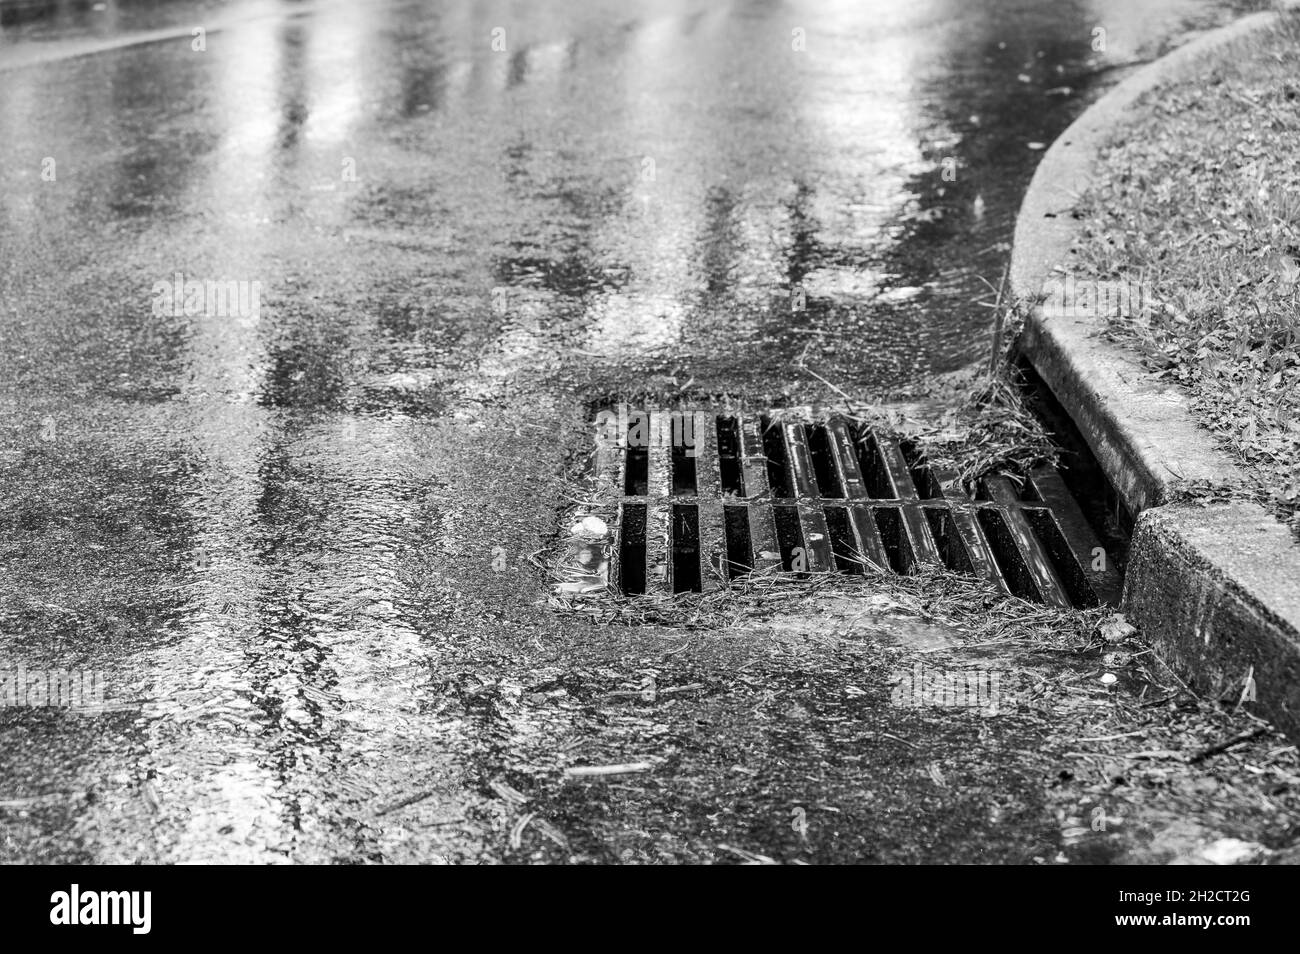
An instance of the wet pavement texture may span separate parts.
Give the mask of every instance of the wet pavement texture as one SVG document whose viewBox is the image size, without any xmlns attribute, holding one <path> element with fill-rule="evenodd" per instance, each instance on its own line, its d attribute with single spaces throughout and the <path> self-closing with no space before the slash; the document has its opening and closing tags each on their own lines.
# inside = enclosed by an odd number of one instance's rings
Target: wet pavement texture
<svg viewBox="0 0 1300 954">
<path fill-rule="evenodd" d="M 109 711 L 91 715 L 37 707 L 0 707 L 0 859 L 8 861 L 935 861 L 1071 861 L 1052 781 L 1061 771 L 1038 718 L 891 707 L 891 675 L 937 645 L 916 614 L 838 638 L 807 624 L 799 652 L 763 618 L 707 629 L 603 622 L 555 608 L 540 561 L 555 545 L 589 446 L 591 409 L 612 396 L 802 404 L 835 396 L 821 379 L 863 398 L 893 398 L 980 357 L 987 345 L 988 288 L 1005 266 L 1015 211 L 1041 149 L 1123 69 L 1238 11 L 1213 3 L 950 2 L 789 4 L 617 3 L 0 4 L 0 653 L 9 667 L 103 671 Z M 259 282 L 257 306 L 221 316 L 170 307 L 178 280 Z M 1276 812 L 1226 817 L 1215 833 L 1284 841 Z M 1062 654 L 1013 662 L 1058 682 L 1097 668 Z M 648 764 L 626 775 L 566 777 L 575 765 Z M 1078 859 L 1153 857 L 1140 839 Z M 197 51 L 191 27 L 214 23 Z"/>
</svg>

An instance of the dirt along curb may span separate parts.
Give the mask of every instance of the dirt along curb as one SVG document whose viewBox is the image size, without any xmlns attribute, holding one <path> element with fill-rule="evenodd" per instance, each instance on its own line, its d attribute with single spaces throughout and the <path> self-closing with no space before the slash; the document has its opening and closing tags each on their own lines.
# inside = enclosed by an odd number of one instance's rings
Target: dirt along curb
<svg viewBox="0 0 1300 954">
<path fill-rule="evenodd" d="M 1164 83 L 1192 80 L 1222 49 L 1278 22 L 1278 12 L 1254 14 L 1191 42 L 1132 75 L 1089 108 L 1046 152 L 1027 192 L 1016 222 L 1010 274 L 1011 289 L 1027 315 L 1018 347 L 1070 415 L 1122 501 L 1136 519 L 1122 608 L 1177 672 L 1199 692 L 1215 698 L 1255 699 L 1255 710 L 1296 739 L 1300 739 L 1300 551 L 1288 530 L 1257 504 L 1247 502 L 1213 503 L 1179 502 L 1192 484 L 1232 482 L 1241 470 L 1193 418 L 1187 393 L 1144 370 L 1137 355 L 1099 336 L 1106 322 L 1093 302 L 1083 270 L 1071 262 L 1070 249 L 1080 230 L 1074 207 L 1097 173 L 1101 150 L 1127 121 L 1138 98 Z"/>
</svg>

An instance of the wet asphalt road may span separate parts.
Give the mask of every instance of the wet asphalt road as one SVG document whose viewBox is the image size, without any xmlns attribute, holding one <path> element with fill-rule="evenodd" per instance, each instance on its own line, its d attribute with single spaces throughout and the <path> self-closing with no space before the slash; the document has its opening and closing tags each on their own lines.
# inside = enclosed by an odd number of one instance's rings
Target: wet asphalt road
<svg viewBox="0 0 1300 954">
<path fill-rule="evenodd" d="M 809 668 L 743 622 L 723 632 L 607 627 L 555 613 L 531 555 L 554 546 L 595 405 L 610 396 L 705 397 L 802 404 L 831 395 L 804 367 L 858 396 L 894 397 L 981 356 L 990 312 L 980 304 L 1005 264 L 1015 211 L 1039 152 L 1119 70 L 1231 12 L 1213 3 L 884 2 L 709 4 L 687 3 L 251 3 L 4 6 L 0 62 L 0 659 L 12 667 L 102 670 L 111 711 L 89 716 L 42 708 L 0 708 L 0 859 L 8 861 L 708 861 L 760 854 L 801 860 L 1056 860 L 1060 823 L 1044 808 L 1035 736 L 1013 720 L 925 719 L 886 707 L 888 638 L 811 644 L 820 661 Z M 155 314 L 157 283 L 188 279 L 261 283 L 256 315 Z M 654 758 L 652 782 L 562 782 L 563 767 Z M 628 704 L 647 672 L 682 694 Z M 919 790 L 916 767 L 946 759 L 948 784 Z M 829 821 L 791 829 L 791 804 Z M 1106 51 L 1092 50 L 1095 25 L 1106 25 Z"/>
</svg>

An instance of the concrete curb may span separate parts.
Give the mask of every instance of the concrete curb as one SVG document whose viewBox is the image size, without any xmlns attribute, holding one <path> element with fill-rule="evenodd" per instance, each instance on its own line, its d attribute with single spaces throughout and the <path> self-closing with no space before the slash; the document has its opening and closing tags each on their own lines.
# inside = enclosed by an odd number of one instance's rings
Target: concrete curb
<svg viewBox="0 0 1300 954">
<path fill-rule="evenodd" d="M 1016 224 L 1010 274 L 1012 292 L 1028 309 L 1019 347 L 1073 419 L 1126 506 L 1137 519 L 1123 601 L 1124 611 L 1182 676 L 1208 695 L 1240 697 L 1250 681 L 1258 710 L 1294 738 L 1300 739 L 1300 552 L 1289 532 L 1260 507 L 1250 503 L 1202 506 L 1176 503 L 1182 488 L 1193 481 L 1230 481 L 1242 471 L 1194 420 L 1186 392 L 1153 378 L 1135 355 L 1098 336 L 1105 322 L 1057 284 L 1052 307 L 1040 304 L 1052 274 L 1083 274 L 1071 266 L 1069 250 L 1080 229 L 1072 211 L 1078 198 L 1094 180 L 1101 149 L 1126 122 L 1137 99 L 1162 84 L 1191 78 L 1223 48 L 1277 22 L 1277 11 L 1252 15 L 1197 39 L 1130 76 L 1086 111 L 1047 151 L 1027 191 Z M 1300 8 L 1300 0 L 1290 0 L 1284 7 Z"/>
<path fill-rule="evenodd" d="M 1176 504 L 1146 510 L 1135 532 L 1125 587 L 1124 606 L 1147 637 L 1160 645 L 1167 662 L 1206 695 L 1235 702 L 1253 693 L 1260 711 L 1295 738 L 1300 727 L 1300 585 L 1300 558 L 1289 531 L 1256 505 L 1231 504 L 1206 507 L 1191 504 Z M 1278 573 L 1278 561 L 1290 561 L 1293 569 Z"/>
</svg>

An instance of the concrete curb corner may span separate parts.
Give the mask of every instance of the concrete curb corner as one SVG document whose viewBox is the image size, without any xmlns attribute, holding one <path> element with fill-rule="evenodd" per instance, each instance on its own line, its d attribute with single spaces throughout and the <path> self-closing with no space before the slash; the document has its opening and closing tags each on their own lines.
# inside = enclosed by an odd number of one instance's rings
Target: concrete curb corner
<svg viewBox="0 0 1300 954">
<path fill-rule="evenodd" d="M 1142 628 L 1143 635 L 1161 647 L 1167 663 L 1212 699 L 1255 700 L 1259 712 L 1294 735 L 1300 720 L 1300 576 L 1279 574 L 1276 567 L 1290 563 L 1300 572 L 1300 556 L 1288 530 L 1256 505 L 1230 504 L 1174 504 L 1146 511 L 1136 528 L 1125 587 L 1124 609 Z"/>
</svg>

